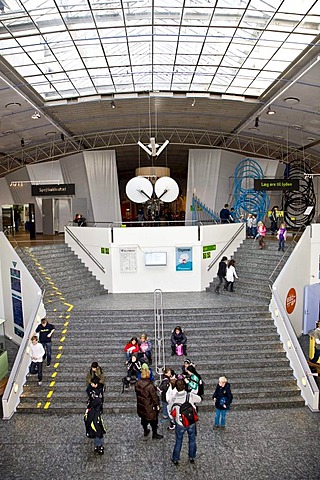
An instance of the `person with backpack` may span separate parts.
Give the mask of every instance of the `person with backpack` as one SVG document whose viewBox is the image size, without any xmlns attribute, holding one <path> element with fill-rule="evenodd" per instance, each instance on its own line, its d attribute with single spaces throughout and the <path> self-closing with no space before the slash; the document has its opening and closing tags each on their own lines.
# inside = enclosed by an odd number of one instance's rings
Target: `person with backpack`
<svg viewBox="0 0 320 480">
<path fill-rule="evenodd" d="M 168 412 L 168 403 L 166 399 L 166 395 L 168 390 L 170 386 L 170 380 L 172 375 L 172 371 L 170 367 L 166 367 L 164 371 L 164 376 L 160 385 L 158 389 L 161 397 L 162 409 L 162 419 L 166 421 L 169 417 Z"/>
<path fill-rule="evenodd" d="M 230 407 L 233 397 L 230 386 L 226 377 L 225 376 L 221 376 L 218 381 L 218 383 L 212 397 L 215 404 L 216 409 L 214 425 L 213 429 L 216 430 L 220 427 L 221 429 L 225 429 L 226 417 L 227 412 Z"/>
<path fill-rule="evenodd" d="M 195 405 L 201 403 L 201 397 L 192 392 L 186 392 L 185 387 L 185 383 L 183 379 L 179 379 L 176 383 L 177 394 L 175 396 L 171 401 L 168 409 L 175 422 L 175 443 L 171 459 L 176 467 L 179 463 L 184 433 L 187 431 L 189 442 L 188 454 L 190 463 L 194 465 L 197 450 L 196 439 L 196 422 L 198 421 L 198 417 Z"/>
<path fill-rule="evenodd" d="M 103 396 L 103 386 L 100 382 L 98 377 L 94 376 L 91 381 L 86 390 L 87 396 L 88 394 L 87 408 L 84 415 L 84 420 L 86 431 L 86 437 L 94 439 L 94 452 L 100 455 L 104 455 L 104 435 L 106 432 L 102 418 L 103 404 L 104 397 Z"/>
</svg>

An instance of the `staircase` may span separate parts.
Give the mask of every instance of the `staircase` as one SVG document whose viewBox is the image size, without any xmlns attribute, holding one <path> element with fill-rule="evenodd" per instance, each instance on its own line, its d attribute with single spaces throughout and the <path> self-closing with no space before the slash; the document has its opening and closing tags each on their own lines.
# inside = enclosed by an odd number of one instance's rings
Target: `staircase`
<svg viewBox="0 0 320 480">
<path fill-rule="evenodd" d="M 88 269 L 66 244 L 56 244 L 52 245 L 29 247 L 24 247 L 17 252 L 33 276 L 35 281 L 39 283 L 39 275 L 44 283 L 45 291 L 45 301 L 49 303 L 62 300 L 68 301 L 69 303 L 81 299 L 89 299 L 98 295 L 103 295 L 108 293 L 100 283 Z"/>
<path fill-rule="evenodd" d="M 236 266 L 239 277 L 235 294 L 224 292 L 215 296 L 218 305 L 214 308 L 164 309 L 164 320 L 166 364 L 180 374 L 184 357 L 171 357 L 170 334 L 175 325 L 182 325 L 188 336 L 188 356 L 194 362 L 205 383 L 205 394 L 201 409 L 211 411 L 213 406 L 211 396 L 219 376 L 226 375 L 231 384 L 234 397 L 233 409 L 243 410 L 296 407 L 304 405 L 283 348 L 268 310 L 270 290 L 265 281 L 259 276 L 259 272 L 268 277 L 280 258 L 277 251 L 252 251 L 253 240 L 246 240 L 235 254 Z M 136 412 L 136 404 L 134 386 L 122 393 L 122 379 L 126 372 L 123 348 L 128 339 L 145 331 L 152 338 L 154 327 L 153 310 L 96 310 L 94 297 L 77 307 L 65 294 L 65 301 L 46 304 L 48 318 L 56 327 L 53 344 L 53 359 L 51 367 L 44 366 L 43 387 L 37 386 L 37 376 L 28 376 L 18 411 L 33 413 L 83 413 L 86 405 L 85 378 L 92 361 L 98 361 L 104 369 L 107 380 L 105 411 L 115 413 Z M 237 303 L 239 296 L 246 298 L 246 303 Z M 52 279 L 56 281 L 52 270 Z M 70 297 L 74 297 L 70 289 Z"/>
</svg>

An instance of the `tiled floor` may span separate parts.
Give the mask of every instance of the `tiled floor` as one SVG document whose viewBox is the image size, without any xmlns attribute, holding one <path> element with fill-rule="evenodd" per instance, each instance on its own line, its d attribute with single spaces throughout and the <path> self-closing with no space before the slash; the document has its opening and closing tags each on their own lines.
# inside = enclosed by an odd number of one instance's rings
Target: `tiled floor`
<svg viewBox="0 0 320 480">
<path fill-rule="evenodd" d="M 82 415 L 51 415 L 47 411 L 40 414 L 15 414 L 10 421 L 0 421 L 0 480 L 90 480 L 95 479 L 116 480 L 192 479 L 199 480 L 320 480 L 320 460 L 318 448 L 320 437 L 320 414 L 311 412 L 306 408 L 273 410 L 232 411 L 228 413 L 226 431 L 212 431 L 213 414 L 200 412 L 200 419 L 197 438 L 198 452 L 195 466 L 188 463 L 187 440 L 185 436 L 180 465 L 176 468 L 170 460 L 175 434 L 166 429 L 166 424 L 160 424 L 159 432 L 164 434 L 164 439 L 157 441 L 143 437 L 139 420 L 136 415 L 104 415 L 107 431 L 105 438 L 105 455 L 100 457 L 94 456 L 92 441 L 86 438 Z M 207 292 L 193 293 L 165 293 L 163 298 L 164 308 L 212 307 L 224 304 L 227 294 L 218 296 Z M 128 309 L 153 308 L 153 294 L 138 294 L 110 295 L 95 298 L 92 308 L 105 309 Z M 79 378 L 79 389 L 83 381 Z M 208 391 L 206 395 L 210 397 L 212 392 Z M 119 384 L 119 396 L 122 395 Z"/>
</svg>

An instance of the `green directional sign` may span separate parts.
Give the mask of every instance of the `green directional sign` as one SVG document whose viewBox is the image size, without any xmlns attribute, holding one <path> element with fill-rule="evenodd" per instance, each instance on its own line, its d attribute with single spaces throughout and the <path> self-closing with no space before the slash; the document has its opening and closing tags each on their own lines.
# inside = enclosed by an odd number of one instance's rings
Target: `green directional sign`
<svg viewBox="0 0 320 480">
<path fill-rule="evenodd" d="M 109 248 L 107 247 L 101 247 L 101 254 L 109 254 Z"/>
<path fill-rule="evenodd" d="M 208 246 L 203 246 L 203 252 L 208 252 L 216 250 L 216 245 L 206 245 Z"/>
</svg>

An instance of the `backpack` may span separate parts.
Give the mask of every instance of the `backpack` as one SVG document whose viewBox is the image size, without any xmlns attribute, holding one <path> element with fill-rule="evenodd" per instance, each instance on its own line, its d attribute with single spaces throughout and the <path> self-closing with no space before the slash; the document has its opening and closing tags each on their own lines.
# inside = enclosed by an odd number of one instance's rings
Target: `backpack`
<svg viewBox="0 0 320 480">
<path fill-rule="evenodd" d="M 172 406 L 171 415 L 175 418 L 177 414 L 177 412 L 175 408 L 173 411 L 173 407 L 177 405 L 180 407 L 180 413 L 181 421 L 184 427 L 188 428 L 191 424 L 192 425 L 198 421 L 198 416 L 195 407 L 189 402 L 189 398 L 190 394 L 188 392 L 185 402 L 181 404 L 174 403 Z"/>
</svg>

